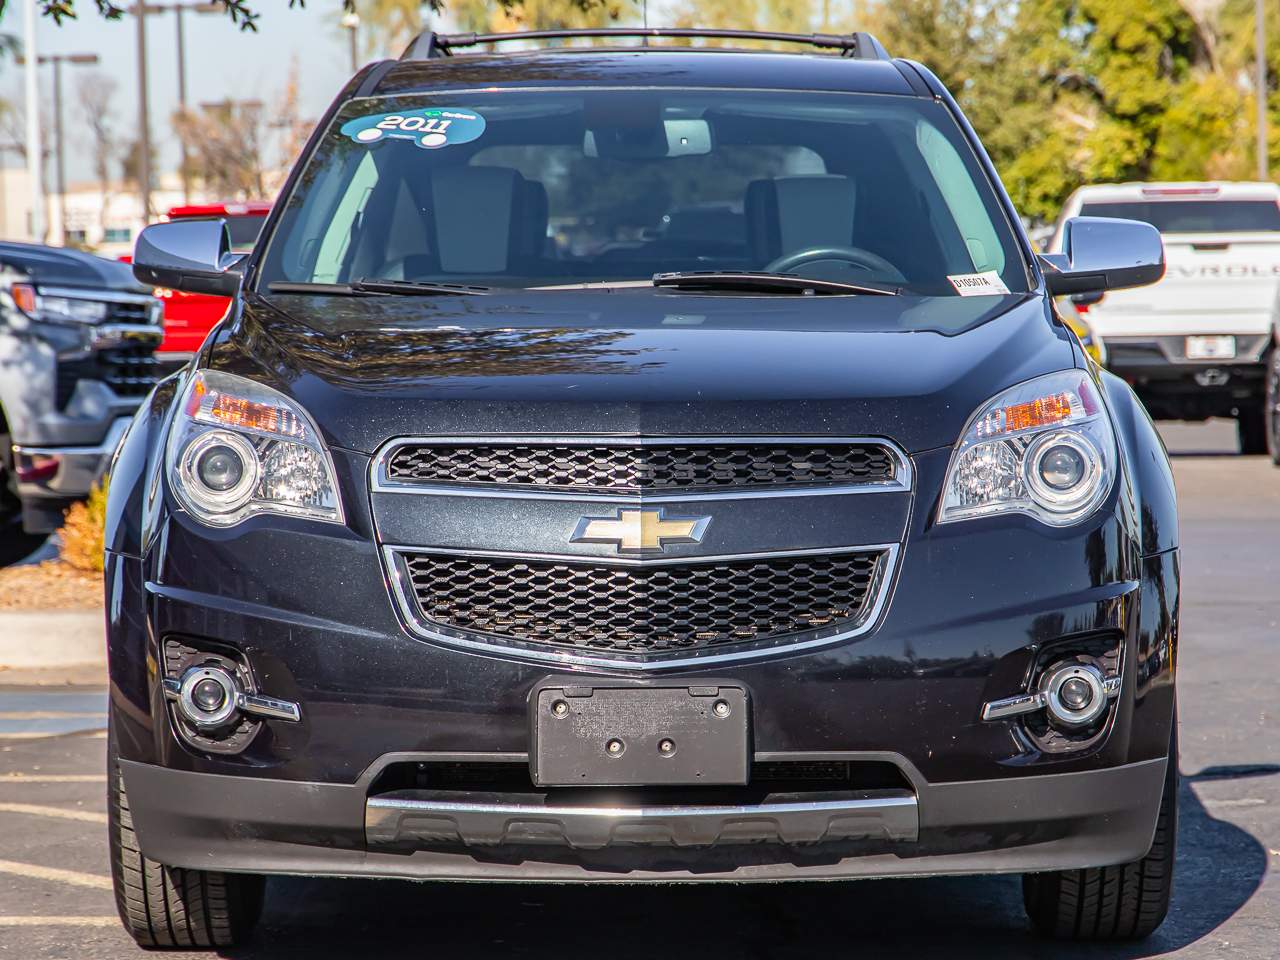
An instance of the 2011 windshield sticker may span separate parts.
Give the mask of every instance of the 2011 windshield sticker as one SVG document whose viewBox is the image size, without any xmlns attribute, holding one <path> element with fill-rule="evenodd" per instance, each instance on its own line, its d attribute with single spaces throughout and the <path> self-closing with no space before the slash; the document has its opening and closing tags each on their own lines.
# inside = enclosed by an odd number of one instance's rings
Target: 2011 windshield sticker
<svg viewBox="0 0 1280 960">
<path fill-rule="evenodd" d="M 457 108 L 426 108 L 416 110 L 404 111 L 360 117 L 349 121 L 340 128 L 340 132 L 359 144 L 372 145 L 388 139 L 407 139 L 424 149 L 435 149 L 474 141 L 482 135 L 486 126 L 485 118 L 476 112 Z"/>
</svg>

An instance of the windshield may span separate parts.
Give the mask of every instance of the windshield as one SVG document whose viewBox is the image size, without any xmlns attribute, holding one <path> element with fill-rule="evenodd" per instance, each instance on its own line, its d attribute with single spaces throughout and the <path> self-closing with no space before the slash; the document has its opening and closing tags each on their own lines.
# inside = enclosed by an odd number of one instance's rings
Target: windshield
<svg viewBox="0 0 1280 960">
<path fill-rule="evenodd" d="M 1087 203 L 1082 206 L 1081 216 L 1133 219 L 1148 222 L 1162 233 L 1222 233 L 1272 231 L 1280 229 L 1280 208 L 1274 200 L 1164 200 L 1166 201 Z"/>
<path fill-rule="evenodd" d="M 848 283 L 876 283 L 937 296 L 1027 290 L 1026 269 L 990 185 L 945 107 L 926 99 L 879 95 L 703 90 L 492 91 L 360 100 L 346 104 L 309 160 L 266 250 L 258 282 L 339 284 L 362 280 L 440 282 L 523 288 L 649 280 L 657 273 L 693 271 L 773 271 Z"/>
</svg>

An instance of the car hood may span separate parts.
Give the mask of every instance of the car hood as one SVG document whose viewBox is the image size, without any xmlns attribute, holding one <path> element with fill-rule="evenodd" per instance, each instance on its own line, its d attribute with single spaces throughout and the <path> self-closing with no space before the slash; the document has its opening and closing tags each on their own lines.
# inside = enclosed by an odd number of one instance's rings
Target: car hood
<svg viewBox="0 0 1280 960">
<path fill-rule="evenodd" d="M 124 292 L 150 293 L 150 289 L 138 283 L 128 265 L 71 249 L 28 244 L 0 243 L 0 262 L 25 275 L 37 285 L 102 289 Z"/>
<path fill-rule="evenodd" d="M 370 453 L 391 437 L 413 435 L 525 434 L 882 436 L 913 452 L 952 444 L 978 405 L 1011 384 L 1076 364 L 1069 336 L 1041 297 L 754 297 L 675 294 L 646 290 L 430 297 L 248 296 L 236 322 L 223 329 L 209 356 L 211 366 L 265 381 L 301 401 L 332 445 Z"/>
</svg>

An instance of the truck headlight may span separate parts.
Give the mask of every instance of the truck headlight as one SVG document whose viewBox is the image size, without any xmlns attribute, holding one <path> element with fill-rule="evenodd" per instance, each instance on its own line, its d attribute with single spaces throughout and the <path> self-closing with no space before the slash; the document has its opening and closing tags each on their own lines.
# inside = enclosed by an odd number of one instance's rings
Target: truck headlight
<svg viewBox="0 0 1280 960">
<path fill-rule="evenodd" d="M 64 323 L 97 324 L 108 316 L 108 303 L 98 300 L 40 294 L 31 284 L 19 283 L 11 286 L 11 296 L 16 306 L 31 318 L 45 322 Z"/>
<path fill-rule="evenodd" d="M 1116 474 L 1117 451 L 1110 420 L 1094 383 L 1084 371 L 1071 370 L 1044 376 L 1013 387 L 984 404 L 971 419 L 954 452 L 947 473 L 939 516 L 940 523 L 1010 512 L 1025 513 L 1056 527 L 1078 521 L 1097 509 L 1110 491 Z"/>
<path fill-rule="evenodd" d="M 312 419 L 295 401 L 266 386 L 232 374 L 203 370 L 194 373 L 185 391 L 171 429 L 167 449 L 167 471 L 171 486 L 183 506 L 200 521 L 215 526 L 231 526 L 254 514 L 275 513 L 342 524 L 343 515 L 331 458 Z"/>
</svg>

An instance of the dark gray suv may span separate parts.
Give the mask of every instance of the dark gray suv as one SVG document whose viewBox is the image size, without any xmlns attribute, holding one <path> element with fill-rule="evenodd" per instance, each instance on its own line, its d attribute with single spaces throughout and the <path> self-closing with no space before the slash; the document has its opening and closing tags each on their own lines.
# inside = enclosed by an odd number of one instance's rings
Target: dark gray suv
<svg viewBox="0 0 1280 960">
<path fill-rule="evenodd" d="M 162 305 L 150 288 L 137 283 L 127 265 L 70 249 L 0 242 L 0 532 L 20 518 L 27 533 L 45 533 L 57 528 L 67 505 L 86 495 L 103 470 L 138 405 L 158 379 L 154 352 L 162 336 Z"/>
</svg>

